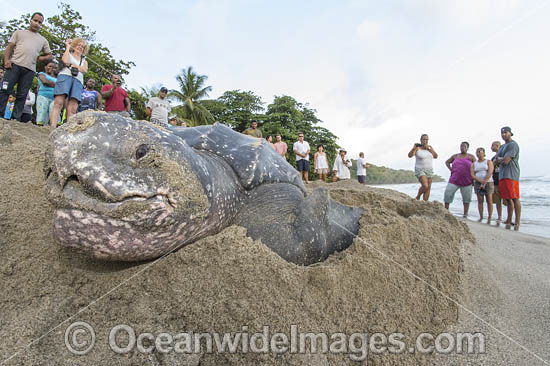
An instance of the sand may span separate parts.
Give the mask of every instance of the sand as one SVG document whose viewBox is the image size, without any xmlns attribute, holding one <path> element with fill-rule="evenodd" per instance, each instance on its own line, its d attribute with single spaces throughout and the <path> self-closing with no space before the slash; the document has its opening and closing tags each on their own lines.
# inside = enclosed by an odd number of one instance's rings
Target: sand
<svg viewBox="0 0 550 366">
<path fill-rule="evenodd" d="M 162 347 L 157 347 L 150 353 L 144 354 L 135 349 L 126 354 L 117 354 L 109 346 L 108 336 L 114 326 L 124 324 L 133 327 L 138 335 L 142 333 L 221 332 L 260 332 L 268 325 L 270 333 L 283 332 L 290 337 L 293 324 L 298 332 L 355 333 L 402 333 L 408 348 L 418 333 L 427 332 L 438 334 L 455 325 L 459 315 L 458 305 L 441 294 L 446 294 L 459 302 L 463 300 L 463 253 L 466 247 L 475 247 L 475 240 L 465 224 L 446 212 L 440 203 L 419 202 L 394 191 L 363 186 L 351 181 L 328 185 L 333 198 L 345 204 L 361 206 L 365 211 L 360 221 L 360 232 L 351 247 L 320 264 L 304 267 L 285 262 L 261 243 L 248 238 L 243 227 L 232 226 L 215 235 L 202 239 L 158 261 L 138 263 L 110 263 L 91 260 L 62 247 L 53 240 L 51 229 L 53 209 L 44 196 L 44 152 L 49 131 L 45 128 L 3 121 L 0 133 L 0 190 L 1 194 L 0 285 L 3 291 L 1 300 L 0 363 L 10 365 L 357 365 L 348 352 L 263 353 L 237 352 L 162 353 Z M 95 328 L 95 346 L 87 355 L 78 356 L 69 352 L 64 342 L 66 327 L 77 321 L 87 322 Z M 431 364 L 435 356 L 408 352 L 399 355 L 369 352 L 362 364 L 377 365 L 406 365 Z M 78 335 L 77 340 L 84 341 L 86 337 Z M 316 182 L 307 189 L 323 184 Z M 117 339 L 124 346 L 122 336 Z"/>
</svg>

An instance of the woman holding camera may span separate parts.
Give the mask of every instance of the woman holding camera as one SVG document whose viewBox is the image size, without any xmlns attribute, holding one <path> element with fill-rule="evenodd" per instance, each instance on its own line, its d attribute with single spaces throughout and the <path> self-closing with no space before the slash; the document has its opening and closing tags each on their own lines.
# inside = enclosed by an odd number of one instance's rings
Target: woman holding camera
<svg viewBox="0 0 550 366">
<path fill-rule="evenodd" d="M 65 40 L 66 49 L 62 57 L 63 67 L 59 73 L 56 82 L 54 90 L 54 105 L 50 117 L 50 124 L 52 129 L 56 129 L 60 114 L 66 100 L 68 98 L 67 113 L 67 120 L 76 113 L 81 97 L 83 89 L 83 74 L 87 73 L 88 67 L 87 61 L 84 58 L 88 51 L 88 45 L 86 41 L 80 38 L 76 38 L 72 40 L 70 39 Z"/>
<path fill-rule="evenodd" d="M 418 200 L 423 196 L 423 201 L 428 201 L 430 195 L 433 173 L 433 159 L 437 159 L 438 155 L 428 143 L 429 138 L 427 134 L 422 134 L 420 140 L 421 143 L 415 143 L 408 155 L 409 158 L 416 157 L 415 168 L 415 175 L 421 185 L 418 191 L 416 198 Z"/>
</svg>

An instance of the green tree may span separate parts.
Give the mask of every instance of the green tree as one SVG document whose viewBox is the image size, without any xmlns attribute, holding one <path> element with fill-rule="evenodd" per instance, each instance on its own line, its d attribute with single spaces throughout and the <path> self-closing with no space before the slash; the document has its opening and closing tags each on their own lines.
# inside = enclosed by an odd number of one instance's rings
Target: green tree
<svg viewBox="0 0 550 366">
<path fill-rule="evenodd" d="M 188 126 L 194 126 L 210 124 L 214 123 L 214 118 L 205 106 L 201 103 L 201 99 L 206 98 L 213 87 L 204 85 L 207 79 L 207 75 L 199 75 L 193 71 L 191 66 L 186 69 L 182 69 L 181 73 L 175 76 L 181 90 L 172 90 L 169 94 L 170 99 L 182 103 L 172 109 L 173 113 L 181 120 L 185 120 Z"/>
<path fill-rule="evenodd" d="M 313 156 L 317 149 L 317 145 L 323 144 L 330 164 L 336 156 L 339 147 L 336 143 L 337 137 L 324 127 L 318 125 L 323 122 L 316 115 L 316 110 L 309 108 L 307 104 L 300 103 L 290 96 L 276 96 L 272 104 L 268 105 L 264 120 L 259 127 L 262 131 L 264 136 L 271 135 L 281 134 L 282 139 L 288 144 L 289 148 L 287 156 L 289 163 L 295 165 L 294 153 L 292 151 L 292 144 L 299 139 L 297 137 L 299 132 L 304 132 L 304 138 L 309 144 L 311 148 L 310 153 L 310 161 L 313 162 Z"/>
<path fill-rule="evenodd" d="M 264 107 L 261 98 L 250 91 L 233 90 L 227 91 L 221 96 L 215 100 L 205 100 L 202 103 L 211 113 L 215 121 L 223 123 L 231 127 L 235 130 L 240 132 L 249 127 L 252 120 L 262 120 Z"/>
<path fill-rule="evenodd" d="M 131 61 L 116 60 L 111 54 L 109 49 L 96 40 L 95 33 L 87 26 L 81 23 L 82 17 L 79 12 L 71 8 L 69 4 L 62 2 L 58 4 L 59 14 L 46 18 L 43 26 L 39 32 L 48 40 L 54 59 L 60 61 L 62 55 L 65 49 L 65 40 L 69 38 L 74 38 L 78 37 L 87 41 L 89 45 L 89 51 L 86 57 L 89 65 L 85 79 L 92 78 L 96 79 L 96 86 L 99 90 L 103 84 L 110 82 L 112 74 L 126 75 L 135 64 Z M 13 19 L 4 24 L 0 24 L 0 46 L 3 51 L 6 47 L 9 39 L 15 30 L 28 28 L 31 14 L 24 14 L 18 19 Z M 42 71 L 45 65 L 39 64 L 36 71 Z"/>
</svg>

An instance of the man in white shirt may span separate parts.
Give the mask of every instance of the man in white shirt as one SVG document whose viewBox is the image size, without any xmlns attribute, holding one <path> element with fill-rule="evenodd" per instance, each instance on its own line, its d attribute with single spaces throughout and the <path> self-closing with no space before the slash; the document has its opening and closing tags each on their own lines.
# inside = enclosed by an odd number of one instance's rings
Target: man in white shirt
<svg viewBox="0 0 550 366">
<path fill-rule="evenodd" d="M 159 92 L 158 97 L 154 97 L 150 98 L 148 102 L 147 107 L 146 113 L 150 120 L 150 122 L 163 126 L 168 126 L 168 115 L 171 110 L 171 106 L 169 102 L 166 98 L 168 91 L 167 87 L 162 87 Z"/>
<path fill-rule="evenodd" d="M 369 168 L 370 166 L 371 165 L 367 164 L 364 158 L 364 153 L 360 151 L 359 157 L 357 160 L 357 174 L 358 182 L 361 184 L 366 184 L 366 168 Z"/>
<path fill-rule="evenodd" d="M 333 178 L 333 182 L 336 182 L 338 180 L 344 180 L 350 178 L 350 173 L 349 169 L 352 165 L 351 161 L 345 157 L 347 152 L 342 148 L 339 152 L 339 156 L 335 159 L 333 167 L 333 171 L 334 173 Z"/>
<path fill-rule="evenodd" d="M 308 183 L 309 161 L 309 157 L 310 147 L 307 141 L 304 141 L 304 135 L 301 131 L 298 134 L 298 141 L 293 144 L 293 150 L 296 155 L 296 162 L 297 168 L 303 180 L 304 178 L 307 185 Z"/>
</svg>

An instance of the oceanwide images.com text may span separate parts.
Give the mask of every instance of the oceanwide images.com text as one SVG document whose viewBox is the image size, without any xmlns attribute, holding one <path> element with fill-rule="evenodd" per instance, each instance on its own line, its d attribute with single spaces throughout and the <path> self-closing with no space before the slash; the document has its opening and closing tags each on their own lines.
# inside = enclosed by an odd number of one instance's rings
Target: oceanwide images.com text
<svg viewBox="0 0 550 366">
<path fill-rule="evenodd" d="M 318 353 L 347 354 L 353 361 L 361 361 L 366 359 L 369 352 L 376 354 L 388 353 L 392 354 L 411 353 L 439 353 L 443 354 L 458 353 L 485 353 L 485 336 L 481 333 L 443 333 L 436 335 L 425 333 L 419 334 L 411 344 L 407 345 L 405 334 L 399 333 L 388 334 L 363 332 L 347 334 L 338 332 L 330 333 L 300 332 L 297 325 L 291 325 L 289 332 L 271 332 L 269 326 L 264 326 L 262 332 L 250 332 L 248 326 L 243 326 L 240 332 L 232 333 L 198 332 L 162 333 L 155 334 L 147 332 L 138 333 L 130 326 L 122 324 L 112 327 L 106 340 L 112 351 L 118 354 L 125 354 L 136 350 L 141 353 L 159 352 L 164 353 L 267 353 L 281 354 L 288 353 Z M 90 324 L 83 322 L 74 322 L 65 331 L 65 345 L 70 352 L 76 355 L 85 355 L 92 351 L 96 342 L 96 332 Z"/>
</svg>

